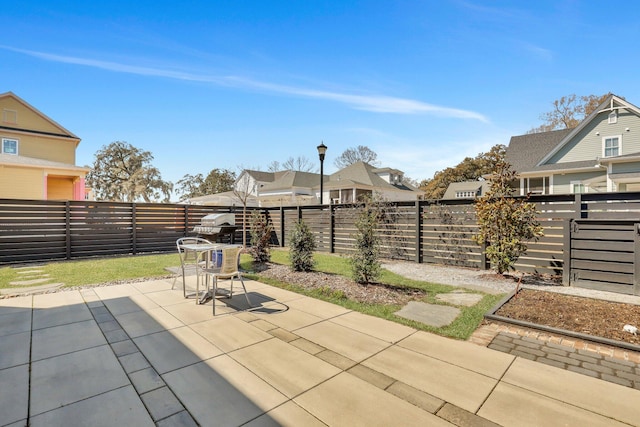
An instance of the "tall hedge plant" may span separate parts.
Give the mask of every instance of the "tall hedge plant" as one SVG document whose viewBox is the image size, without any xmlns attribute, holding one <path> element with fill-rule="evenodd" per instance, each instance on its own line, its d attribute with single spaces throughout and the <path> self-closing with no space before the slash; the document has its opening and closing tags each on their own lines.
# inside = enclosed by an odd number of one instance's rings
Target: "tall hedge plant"
<svg viewBox="0 0 640 427">
<path fill-rule="evenodd" d="M 295 225 L 289 237 L 289 256 L 291 263 L 291 268 L 296 271 L 308 272 L 312 270 L 315 264 L 313 257 L 313 253 L 316 248 L 315 238 L 308 226 L 301 218 Z"/>
<path fill-rule="evenodd" d="M 519 257 L 525 253 L 528 247 L 527 242 L 538 239 L 543 234 L 543 230 L 537 218 L 536 206 L 525 198 L 514 198 L 514 189 L 510 184 L 516 179 L 517 175 L 506 162 L 501 162 L 496 165 L 496 170 L 490 179 L 490 188 L 487 193 L 477 200 L 475 207 L 479 229 L 473 239 L 479 244 L 486 244 L 486 255 L 495 271 L 501 274 L 513 268 Z"/>
</svg>

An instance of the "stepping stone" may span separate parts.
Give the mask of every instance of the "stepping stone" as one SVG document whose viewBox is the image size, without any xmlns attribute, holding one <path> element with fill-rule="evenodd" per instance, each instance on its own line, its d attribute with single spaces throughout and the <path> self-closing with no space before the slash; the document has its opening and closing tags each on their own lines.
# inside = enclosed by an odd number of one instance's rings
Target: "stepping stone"
<svg viewBox="0 0 640 427">
<path fill-rule="evenodd" d="M 8 288 L 0 289 L 0 295 L 18 295 L 29 294 L 40 293 L 60 288 L 65 285 L 62 283 L 53 283 L 45 285 L 28 287 L 14 288 Z"/>
<path fill-rule="evenodd" d="M 23 270 L 21 271 L 17 271 L 17 274 L 20 275 L 33 275 L 43 273 L 44 270 Z"/>
<path fill-rule="evenodd" d="M 29 286 L 33 285 L 40 284 L 47 282 L 51 279 L 48 278 L 41 278 L 37 279 L 26 280 L 11 282 L 8 284 L 15 286 Z"/>
<path fill-rule="evenodd" d="M 33 265 L 18 267 L 11 267 L 14 269 L 19 271 L 21 270 L 23 271 L 28 270 L 32 270 L 36 268 L 39 268 L 44 266 L 43 264 L 39 264 L 37 265 Z"/>
<path fill-rule="evenodd" d="M 436 299 L 453 305 L 470 307 L 478 303 L 483 297 L 482 295 L 478 294 L 471 293 L 467 293 L 463 291 L 454 291 L 454 292 L 443 294 L 437 294 Z"/>
<path fill-rule="evenodd" d="M 460 309 L 454 307 L 424 303 L 415 301 L 410 301 L 407 305 L 397 312 L 395 314 L 401 317 L 436 327 L 441 327 L 450 324 L 460 313 Z"/>
</svg>

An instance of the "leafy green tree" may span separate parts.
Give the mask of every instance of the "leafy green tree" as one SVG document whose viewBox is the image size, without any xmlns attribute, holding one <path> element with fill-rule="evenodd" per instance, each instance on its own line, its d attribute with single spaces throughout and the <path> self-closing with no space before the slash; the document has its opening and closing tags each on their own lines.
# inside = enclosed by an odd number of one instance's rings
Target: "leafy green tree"
<svg viewBox="0 0 640 427">
<path fill-rule="evenodd" d="M 176 184 L 176 193 L 180 196 L 181 200 L 212 194 L 216 194 L 233 190 L 233 186 L 236 178 L 235 172 L 225 169 L 221 169 L 215 168 L 209 173 L 205 179 L 202 174 L 191 175 L 186 173 Z"/>
<path fill-rule="evenodd" d="M 514 190 L 509 184 L 516 177 L 516 173 L 507 162 L 500 162 L 496 169 L 490 180 L 490 188 L 488 192 L 477 200 L 475 206 L 479 230 L 473 239 L 479 244 L 487 243 L 486 254 L 493 268 L 497 273 L 502 274 L 513 267 L 521 255 L 527 251 L 527 241 L 536 240 L 543 235 L 543 230 L 537 218 L 536 206 L 525 199 L 514 198 Z"/>
<path fill-rule="evenodd" d="M 377 153 L 365 146 L 356 146 L 358 147 L 346 149 L 339 157 L 334 160 L 334 165 L 339 169 L 343 168 L 359 161 L 362 161 L 369 164 L 376 166 L 380 163 L 377 160 Z"/>
<path fill-rule="evenodd" d="M 127 202 L 143 201 L 148 202 L 168 202 L 173 188 L 171 183 L 163 180 L 159 170 L 152 166 L 153 155 L 148 151 L 143 151 L 124 141 L 115 141 L 104 147 L 96 153 L 93 166 L 87 177 L 87 184 L 94 190 L 97 199 L 114 201 Z"/>
<path fill-rule="evenodd" d="M 527 133 L 537 133 L 562 129 L 570 129 L 575 127 L 597 108 L 611 93 L 607 93 L 600 96 L 594 95 L 582 96 L 578 97 L 574 94 L 564 96 L 552 102 L 552 110 L 544 113 L 540 115 L 540 119 L 544 124 L 532 129 Z"/>
<path fill-rule="evenodd" d="M 353 279 L 358 283 L 363 284 L 367 284 L 371 283 L 378 278 L 381 272 L 381 265 L 379 261 L 380 251 L 380 240 L 376 232 L 380 221 L 380 211 L 375 202 L 368 200 L 358 215 L 355 224 L 356 229 L 355 238 L 355 252 L 350 256 L 350 261 L 352 269 Z"/>
<path fill-rule="evenodd" d="M 313 257 L 313 253 L 316 248 L 316 243 L 313 235 L 307 224 L 301 219 L 295 224 L 289 238 L 289 256 L 292 268 L 295 271 L 302 271 L 307 272 L 312 270 L 315 263 Z"/>
<path fill-rule="evenodd" d="M 204 179 L 202 174 L 191 175 L 186 173 L 181 179 L 176 182 L 175 191 L 180 198 L 182 200 L 205 195 L 202 190 Z"/>
<path fill-rule="evenodd" d="M 202 188 L 204 195 L 221 193 L 231 191 L 233 190 L 236 177 L 235 172 L 227 169 L 220 169 L 216 168 L 210 171 L 210 172 L 204 180 Z"/>
<path fill-rule="evenodd" d="M 425 193 L 425 199 L 441 199 L 450 183 L 477 180 L 481 180 L 483 176 L 491 174 L 499 162 L 504 161 L 506 147 L 500 143 L 491 148 L 488 152 L 479 154 L 474 158 L 468 157 L 454 167 L 450 167 L 435 173 L 433 179 L 424 180 L 420 183 L 420 187 Z"/>
<path fill-rule="evenodd" d="M 262 263 L 270 261 L 270 248 L 269 244 L 271 239 L 271 235 L 273 231 L 273 227 L 267 217 L 258 210 L 253 210 L 249 220 L 250 226 L 251 246 L 249 251 L 255 262 L 259 262 Z"/>
</svg>

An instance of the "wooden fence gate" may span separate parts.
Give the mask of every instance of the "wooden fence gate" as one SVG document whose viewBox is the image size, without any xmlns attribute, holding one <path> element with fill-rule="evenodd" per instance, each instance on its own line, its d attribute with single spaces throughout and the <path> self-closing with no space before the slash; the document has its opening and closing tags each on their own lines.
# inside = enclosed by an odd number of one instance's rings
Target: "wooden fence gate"
<svg viewBox="0 0 640 427">
<path fill-rule="evenodd" d="M 573 219 L 570 223 L 570 266 L 568 273 L 568 281 L 571 286 L 635 295 L 640 295 L 640 222 L 633 220 L 607 220 Z"/>
</svg>

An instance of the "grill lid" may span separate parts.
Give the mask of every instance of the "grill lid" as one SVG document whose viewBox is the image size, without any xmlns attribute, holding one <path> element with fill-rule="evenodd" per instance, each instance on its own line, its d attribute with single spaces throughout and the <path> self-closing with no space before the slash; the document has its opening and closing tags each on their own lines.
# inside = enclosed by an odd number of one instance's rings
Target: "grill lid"
<svg viewBox="0 0 640 427">
<path fill-rule="evenodd" d="M 218 213 L 214 214 L 210 214 L 203 217 L 200 225 L 203 227 L 219 227 L 225 225 L 231 225 L 231 226 L 235 225 L 235 214 L 231 213 Z"/>
</svg>

